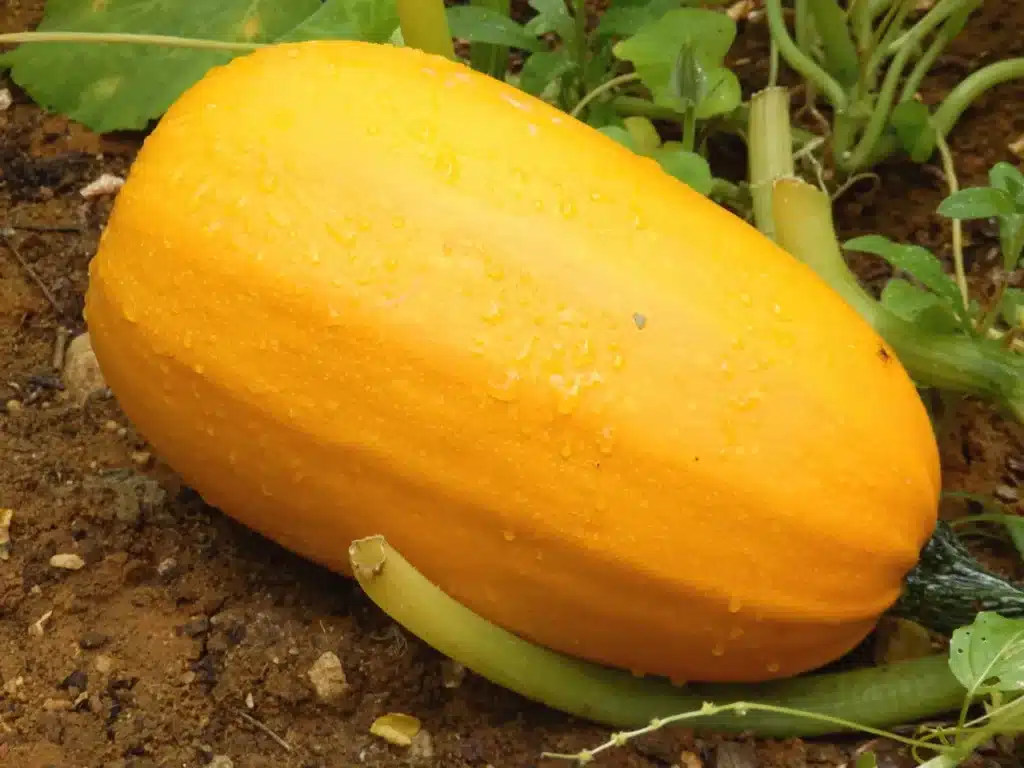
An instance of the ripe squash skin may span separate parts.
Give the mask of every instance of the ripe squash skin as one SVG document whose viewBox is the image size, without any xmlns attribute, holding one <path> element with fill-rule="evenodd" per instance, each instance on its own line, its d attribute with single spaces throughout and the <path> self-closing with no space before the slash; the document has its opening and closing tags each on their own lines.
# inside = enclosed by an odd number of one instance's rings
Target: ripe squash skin
<svg viewBox="0 0 1024 768">
<path fill-rule="evenodd" d="M 177 100 L 146 142 L 118 197 L 91 268 L 85 313 L 98 361 L 125 413 L 168 463 L 212 504 L 287 548 L 345 574 L 350 540 L 379 533 L 439 587 L 484 617 L 535 642 L 587 659 L 682 681 L 757 681 L 794 675 L 834 660 L 862 640 L 893 601 L 935 525 L 940 485 L 939 458 L 927 414 L 909 377 L 872 329 L 813 273 L 748 225 L 609 139 L 538 100 L 453 62 L 412 50 L 345 40 L 269 46 L 214 70 Z"/>
</svg>

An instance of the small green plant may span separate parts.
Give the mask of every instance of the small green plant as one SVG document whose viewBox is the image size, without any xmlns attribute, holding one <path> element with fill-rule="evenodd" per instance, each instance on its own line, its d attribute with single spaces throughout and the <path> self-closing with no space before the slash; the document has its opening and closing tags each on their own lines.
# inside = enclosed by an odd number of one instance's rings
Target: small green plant
<svg viewBox="0 0 1024 768">
<path fill-rule="evenodd" d="M 850 175 L 866 172 L 901 148 L 916 162 L 925 162 L 969 106 L 985 91 L 1008 80 L 1024 77 L 1024 57 L 991 63 L 967 77 L 932 111 L 914 96 L 945 47 L 962 31 L 971 12 L 981 5 L 981 0 L 939 0 L 921 14 L 917 0 L 849 0 L 844 9 L 837 0 L 794 0 L 792 31 L 786 21 L 781 0 L 765 0 L 772 39 L 782 59 L 805 79 L 808 106 L 814 110 L 819 94 L 831 109 L 830 134 L 834 164 L 841 174 Z"/>
</svg>

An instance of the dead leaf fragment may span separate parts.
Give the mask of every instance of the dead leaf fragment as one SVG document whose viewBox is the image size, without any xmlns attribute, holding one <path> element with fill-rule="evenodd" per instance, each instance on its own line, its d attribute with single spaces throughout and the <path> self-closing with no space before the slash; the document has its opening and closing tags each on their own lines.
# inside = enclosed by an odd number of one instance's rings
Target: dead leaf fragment
<svg viewBox="0 0 1024 768">
<path fill-rule="evenodd" d="M 399 713 L 388 713 L 376 719 L 370 727 L 370 733 L 383 739 L 394 745 L 406 747 L 410 746 L 413 740 L 420 731 L 422 726 L 420 720 L 410 715 Z"/>
</svg>

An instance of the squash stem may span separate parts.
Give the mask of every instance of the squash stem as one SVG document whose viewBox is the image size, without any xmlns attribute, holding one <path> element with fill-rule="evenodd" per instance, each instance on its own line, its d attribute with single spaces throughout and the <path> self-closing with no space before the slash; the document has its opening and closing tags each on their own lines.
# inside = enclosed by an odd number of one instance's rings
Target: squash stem
<svg viewBox="0 0 1024 768">
<path fill-rule="evenodd" d="M 982 568 L 958 539 L 950 525 L 940 521 L 914 569 L 907 576 L 902 594 L 889 613 L 912 620 L 934 631 L 948 635 L 958 628 L 972 623 L 979 611 L 996 612 L 1007 618 L 1024 617 L 1024 591 Z"/>
<path fill-rule="evenodd" d="M 992 400 L 1013 413 L 1019 421 L 1024 421 L 1024 359 L 1001 346 L 998 341 L 935 332 L 911 323 L 887 309 L 864 288 L 846 263 L 834 229 L 831 201 L 827 193 L 792 175 L 792 161 L 785 158 L 791 151 L 788 109 L 784 107 L 785 95 L 776 87 L 755 94 L 751 103 L 749 136 L 750 150 L 750 185 L 755 196 L 770 188 L 772 200 L 754 207 L 759 230 L 770 234 L 791 255 L 808 265 L 853 307 L 884 339 L 911 376 L 921 385 Z"/>
<path fill-rule="evenodd" d="M 454 42 L 448 25 L 446 8 L 443 0 L 397 0 L 397 8 L 402 36 L 406 45 L 426 52 L 443 56 L 455 60 Z"/>
<path fill-rule="evenodd" d="M 952 675 L 945 657 L 937 655 L 868 668 L 820 674 L 756 684 L 706 684 L 681 687 L 659 678 L 640 678 L 626 672 L 563 655 L 531 643 L 487 621 L 440 590 L 379 535 L 353 541 L 348 552 L 353 574 L 370 599 L 396 622 L 436 650 L 493 683 L 554 709 L 614 728 L 640 728 L 654 720 L 713 705 L 740 701 L 767 707 L 739 715 L 731 711 L 712 713 L 700 718 L 701 727 L 722 732 L 751 732 L 764 737 L 802 737 L 894 726 L 960 709 L 967 691 Z"/>
<path fill-rule="evenodd" d="M 750 101 L 750 119 L 751 132 L 748 140 L 750 188 L 752 199 L 755 224 L 762 233 L 775 240 L 775 226 L 772 211 L 773 183 L 777 178 L 794 176 L 793 146 L 789 116 L 790 102 L 788 89 L 780 86 L 771 86 L 755 94 Z M 772 126 L 774 132 L 769 140 L 753 132 L 759 126 Z"/>
</svg>

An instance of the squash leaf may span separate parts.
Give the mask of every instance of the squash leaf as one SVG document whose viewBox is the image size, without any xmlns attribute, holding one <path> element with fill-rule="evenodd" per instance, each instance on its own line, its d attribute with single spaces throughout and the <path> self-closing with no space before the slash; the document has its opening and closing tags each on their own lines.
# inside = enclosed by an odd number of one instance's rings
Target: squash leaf
<svg viewBox="0 0 1024 768">
<path fill-rule="evenodd" d="M 714 184 L 714 178 L 707 160 L 699 154 L 679 148 L 659 148 L 653 152 L 652 156 L 660 165 L 664 171 L 691 187 L 696 191 L 705 196 L 709 195 Z"/>
<path fill-rule="evenodd" d="M 82 42 L 78 43 L 26 43 L 0 56 L 0 67 L 10 67 L 12 79 L 45 109 L 62 113 L 97 132 L 144 128 L 212 67 L 223 64 L 246 50 L 204 50 L 139 44 Z M 319 0 L 202 0 L 186 3 L 171 3 L 160 0 L 48 0 L 38 31 L 108 32 L 161 34 L 251 44 L 271 42 L 289 31 L 322 7 Z"/>
<path fill-rule="evenodd" d="M 910 275 L 957 311 L 962 301 L 956 283 L 943 267 L 941 262 L 929 251 L 921 246 L 901 244 L 879 235 L 868 235 L 850 239 L 843 244 L 844 249 L 874 254 L 884 259 L 893 267 Z"/>
<path fill-rule="evenodd" d="M 980 612 L 970 626 L 959 628 L 953 632 L 950 643 L 949 665 L 952 672 L 971 694 L 1024 692 L 1024 620 L 1006 618 L 994 612 Z"/>
<path fill-rule="evenodd" d="M 387 42 L 399 26 L 396 0 L 325 0 L 320 7 L 293 30 L 282 37 L 281 41 L 294 41 L 318 39 L 355 39 L 373 42 Z"/>
<path fill-rule="evenodd" d="M 881 303 L 895 314 L 919 326 L 943 333 L 951 333 L 959 330 L 960 324 L 948 303 L 935 294 L 925 290 L 902 278 L 893 278 L 888 281 L 881 292 Z"/>
<path fill-rule="evenodd" d="M 633 2 L 620 0 L 602 12 L 596 32 L 598 36 L 626 36 L 636 34 L 644 25 L 654 22 L 667 12 L 680 7 L 680 0 L 649 0 L 649 2 Z"/>
<path fill-rule="evenodd" d="M 742 96 L 739 82 L 735 74 L 722 64 L 736 37 L 736 24 L 727 14 L 697 8 L 677 8 L 646 24 L 631 36 L 615 44 L 613 50 L 616 57 L 631 63 L 643 83 L 652 93 L 655 103 L 683 111 L 694 108 L 697 117 L 704 119 L 733 110 L 740 102 Z"/>
<path fill-rule="evenodd" d="M 488 7 L 473 5 L 459 5 L 447 7 L 447 17 L 450 30 L 453 37 L 465 40 L 470 43 L 484 43 L 521 49 L 532 52 L 543 50 L 542 43 L 522 26 L 497 10 Z"/>
</svg>

